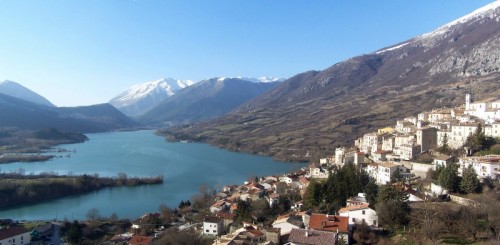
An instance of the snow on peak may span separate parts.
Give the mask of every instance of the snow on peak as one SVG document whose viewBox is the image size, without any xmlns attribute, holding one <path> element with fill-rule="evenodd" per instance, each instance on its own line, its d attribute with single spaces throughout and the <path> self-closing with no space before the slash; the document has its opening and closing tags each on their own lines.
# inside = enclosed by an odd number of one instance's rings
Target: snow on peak
<svg viewBox="0 0 500 245">
<path fill-rule="evenodd" d="M 455 20 L 444 25 L 430 32 L 421 35 L 415 38 L 416 40 L 420 40 L 437 36 L 444 34 L 455 26 L 478 18 L 482 18 L 486 16 L 491 16 L 496 15 L 498 16 L 499 14 L 495 12 L 500 6 L 500 0 L 497 0 L 493 2 L 473 11 L 473 12 Z M 385 48 L 378 51 L 374 52 L 376 54 L 380 54 L 389 51 L 395 50 L 405 46 L 411 43 L 411 41 L 403 43 Z"/>
<path fill-rule="evenodd" d="M 431 37 L 443 34 L 447 32 L 451 28 L 455 26 L 475 19 L 484 17 L 495 13 L 495 12 L 500 6 L 500 0 L 497 0 L 493 2 L 473 11 L 473 12 L 453 21 L 446 24 L 442 26 L 431 32 L 421 35 L 420 38 L 424 38 Z"/>
<path fill-rule="evenodd" d="M 277 82 L 281 82 L 287 79 L 283 78 L 267 77 L 265 77 L 252 78 L 248 77 L 238 76 L 236 77 L 219 77 L 218 76 L 217 81 L 221 82 L 227 79 L 238 79 L 252 82 L 257 83 L 264 83 Z"/>
<path fill-rule="evenodd" d="M 178 80 L 170 78 L 164 78 L 162 79 L 143 83 L 134 85 L 124 92 L 114 98 L 109 102 L 116 107 L 123 107 L 134 103 L 146 97 L 151 96 L 165 98 L 173 95 L 177 91 L 186 87 L 193 85 L 195 83 L 191 80 Z"/>
</svg>

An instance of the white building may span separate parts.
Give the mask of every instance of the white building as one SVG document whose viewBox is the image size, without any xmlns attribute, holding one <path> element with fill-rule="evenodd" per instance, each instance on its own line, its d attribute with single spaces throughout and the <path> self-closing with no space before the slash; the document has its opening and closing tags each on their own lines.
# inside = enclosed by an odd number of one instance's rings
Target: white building
<svg viewBox="0 0 500 245">
<path fill-rule="evenodd" d="M 323 168 L 320 166 L 315 164 L 311 164 L 309 168 L 309 177 L 315 179 L 324 179 L 328 178 L 329 172 L 328 174 L 328 170 Z"/>
<path fill-rule="evenodd" d="M 463 171 L 471 165 L 474 169 L 479 179 L 489 178 L 496 179 L 500 178 L 500 155 L 486 155 L 488 156 L 476 157 L 465 157 L 459 159 L 459 170 L 458 168 L 459 175 L 462 175 Z"/>
<path fill-rule="evenodd" d="M 281 216 L 283 217 L 279 217 L 273 222 L 272 227 L 275 228 L 280 228 L 280 236 L 287 235 L 293 230 L 291 229 L 297 229 L 301 228 L 302 225 L 303 227 L 303 222 L 301 217 L 293 216 Z"/>
<path fill-rule="evenodd" d="M 500 120 L 499 120 L 490 124 L 484 125 L 484 129 L 485 135 L 491 137 L 495 138 L 500 137 Z"/>
<path fill-rule="evenodd" d="M 13 228 L 0 229 L 0 244 L 3 245 L 19 245 L 30 244 L 31 240 L 30 232 L 23 228 L 19 227 L 11 227 Z"/>
<path fill-rule="evenodd" d="M 376 183 L 380 185 L 384 185 L 391 182 L 392 179 L 397 170 L 404 177 L 408 175 L 408 171 L 407 168 L 401 165 L 397 165 L 389 162 L 380 162 L 382 163 L 377 163 L 376 171 L 372 173 L 372 177 L 374 177 L 376 181 Z M 373 169 L 373 165 L 371 164 L 367 167 L 369 167 Z"/>
<path fill-rule="evenodd" d="M 354 205 L 342 208 L 338 211 L 340 216 L 347 217 L 349 218 L 349 226 L 350 228 L 356 224 L 362 224 L 363 222 L 370 226 L 374 227 L 378 227 L 378 217 L 376 211 L 370 208 L 369 208 L 368 204 L 364 204 L 360 205 Z"/>
<path fill-rule="evenodd" d="M 204 219 L 203 224 L 203 233 L 204 235 L 208 235 L 217 236 L 221 234 L 223 228 L 222 221 L 220 218 L 216 217 L 208 217 Z"/>
<path fill-rule="evenodd" d="M 490 98 L 483 100 L 474 102 L 472 94 L 467 94 L 466 97 L 465 109 L 464 113 L 470 115 L 480 118 L 488 123 L 492 123 L 496 120 L 500 119 L 500 98 Z"/>
</svg>

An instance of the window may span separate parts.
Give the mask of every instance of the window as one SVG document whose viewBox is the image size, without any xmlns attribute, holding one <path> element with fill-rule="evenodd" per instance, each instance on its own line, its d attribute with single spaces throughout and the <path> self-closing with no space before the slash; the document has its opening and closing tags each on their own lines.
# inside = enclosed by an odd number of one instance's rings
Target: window
<svg viewBox="0 0 500 245">
<path fill-rule="evenodd" d="M 356 221 L 355 218 L 352 218 L 352 222 L 355 222 Z"/>
<path fill-rule="evenodd" d="M 208 233 L 209 233 L 209 232 L 208 228 L 205 232 Z"/>
<path fill-rule="evenodd" d="M 377 224 L 376 225 L 377 221 L 375 220 L 373 220 L 373 225 L 376 226 Z"/>
<path fill-rule="evenodd" d="M 213 230 L 213 233 L 217 233 L 217 231 L 215 230 Z"/>
<path fill-rule="evenodd" d="M 365 215 L 365 211 L 363 209 L 362 214 Z"/>
</svg>

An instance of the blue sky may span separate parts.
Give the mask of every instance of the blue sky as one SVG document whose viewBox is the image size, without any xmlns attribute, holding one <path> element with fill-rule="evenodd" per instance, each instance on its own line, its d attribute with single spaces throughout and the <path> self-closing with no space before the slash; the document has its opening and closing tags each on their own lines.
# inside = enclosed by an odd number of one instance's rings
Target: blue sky
<svg viewBox="0 0 500 245">
<path fill-rule="evenodd" d="M 87 0 L 83 1 L 55 0 L 0 0 L 0 80 L 13 80 L 35 91 L 59 106 L 87 105 L 106 102 L 130 86 L 139 83 L 168 77 L 198 81 L 207 78 L 219 76 L 236 76 L 257 77 L 261 76 L 288 77 L 309 70 L 320 70 L 353 56 L 368 53 L 430 31 L 493 1 L 489 0 L 430 0 L 414 1 L 392 0 L 337 0 L 312 1 L 306 0 L 156 0 Z"/>
</svg>

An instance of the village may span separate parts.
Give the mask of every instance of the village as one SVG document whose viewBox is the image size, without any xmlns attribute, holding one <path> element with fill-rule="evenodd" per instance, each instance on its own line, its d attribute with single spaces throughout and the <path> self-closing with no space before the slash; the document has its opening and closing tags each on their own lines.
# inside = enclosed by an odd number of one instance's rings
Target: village
<svg viewBox="0 0 500 245">
<path fill-rule="evenodd" d="M 114 229 L 113 233 L 124 232 L 102 239 L 98 244 L 168 244 L 169 236 L 185 240 L 187 244 L 368 244 L 379 240 L 377 236 L 406 229 L 410 222 L 388 219 L 387 211 L 372 202 L 385 202 L 385 208 L 398 201 L 399 206 L 427 211 L 423 206 L 431 204 L 437 206 L 448 202 L 459 209 L 463 207 L 480 207 L 487 211 L 486 205 L 466 195 L 479 192 L 482 185 L 483 192 L 488 188 L 498 195 L 496 187 L 500 178 L 500 149 L 491 146 L 499 143 L 500 131 L 500 98 L 491 98 L 475 101 L 471 94 L 466 94 L 464 105 L 456 108 L 440 108 L 398 120 L 394 126 L 379 129 L 375 132 L 368 133 L 356 140 L 354 146 L 340 147 L 329 155 L 295 172 L 278 176 L 251 177 L 244 184 L 225 186 L 220 190 L 205 189 L 189 201 L 183 202 L 175 209 L 164 207 L 157 213 L 146 214 L 120 229 Z M 14 228 L 0 229 L 0 244 L 50 244 L 35 241 L 32 230 Z M 340 199 L 330 196 L 332 185 L 336 194 L 341 188 L 334 184 L 344 179 L 351 179 Z M 94 232 L 110 224 L 88 215 L 91 224 L 94 220 Z M 444 238 L 428 230 L 422 237 L 428 242 Z M 75 221 L 60 225 L 67 235 L 79 224 Z M 455 171 L 450 178 L 456 178 L 454 183 L 448 184 L 445 173 L 449 169 Z M 498 228 L 493 227 L 491 231 L 493 239 L 498 239 Z M 488 236 L 476 230 L 468 237 Z M 83 242 L 81 233 L 73 242 Z M 362 184 L 351 182 L 359 179 Z M 494 202 L 494 208 L 498 209 L 498 203 Z"/>
</svg>

